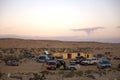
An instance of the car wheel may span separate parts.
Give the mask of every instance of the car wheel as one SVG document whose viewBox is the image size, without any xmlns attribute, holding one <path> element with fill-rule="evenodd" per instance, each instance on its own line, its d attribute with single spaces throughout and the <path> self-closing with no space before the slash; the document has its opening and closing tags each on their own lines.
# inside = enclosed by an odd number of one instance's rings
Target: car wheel
<svg viewBox="0 0 120 80">
<path fill-rule="evenodd" d="M 94 66 L 95 65 L 98 63 L 94 62 Z"/>
</svg>

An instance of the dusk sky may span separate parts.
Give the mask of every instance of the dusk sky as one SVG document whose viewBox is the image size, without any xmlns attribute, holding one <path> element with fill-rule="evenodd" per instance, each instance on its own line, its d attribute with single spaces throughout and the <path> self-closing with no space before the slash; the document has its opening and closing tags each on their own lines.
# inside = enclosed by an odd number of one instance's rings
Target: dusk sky
<svg viewBox="0 0 120 80">
<path fill-rule="evenodd" d="M 119 42 L 120 44 L 120 0 L 0 0 L 0 37 L 3 38 L 3 37 L 8 38 L 6 37 L 21 38 L 40 39 L 64 40 L 71 41 L 92 41 L 111 42 Z"/>
</svg>

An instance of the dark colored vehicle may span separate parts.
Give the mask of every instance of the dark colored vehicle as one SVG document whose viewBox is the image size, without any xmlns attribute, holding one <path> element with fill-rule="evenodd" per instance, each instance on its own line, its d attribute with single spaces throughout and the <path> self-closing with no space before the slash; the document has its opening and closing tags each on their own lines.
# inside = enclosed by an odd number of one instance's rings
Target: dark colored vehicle
<svg viewBox="0 0 120 80">
<path fill-rule="evenodd" d="M 6 65 L 11 66 L 19 66 L 19 61 L 15 59 L 9 59 L 11 60 L 7 60 L 6 63 L 5 61 Z"/>
<path fill-rule="evenodd" d="M 81 64 L 82 61 L 86 59 L 82 56 L 78 56 L 75 58 L 76 64 Z"/>
<path fill-rule="evenodd" d="M 55 66 L 57 65 L 56 61 L 52 60 L 51 60 L 47 62 L 46 65 L 47 69 L 50 70 L 56 70 L 57 67 Z"/>
<path fill-rule="evenodd" d="M 97 67 L 102 69 L 106 68 L 110 68 L 111 66 L 111 65 L 108 59 L 104 58 L 100 58 L 102 59 L 99 59 L 97 63 Z"/>
<path fill-rule="evenodd" d="M 76 59 L 81 59 L 85 57 L 82 56 L 77 56 Z"/>
<path fill-rule="evenodd" d="M 62 64 L 65 68 L 66 65 L 66 62 L 62 59 L 58 59 L 56 60 L 57 64 L 57 68 L 61 68 L 60 67 Z"/>
<path fill-rule="evenodd" d="M 41 55 L 37 57 L 36 60 L 38 62 L 46 62 L 51 59 L 46 55 Z"/>
</svg>

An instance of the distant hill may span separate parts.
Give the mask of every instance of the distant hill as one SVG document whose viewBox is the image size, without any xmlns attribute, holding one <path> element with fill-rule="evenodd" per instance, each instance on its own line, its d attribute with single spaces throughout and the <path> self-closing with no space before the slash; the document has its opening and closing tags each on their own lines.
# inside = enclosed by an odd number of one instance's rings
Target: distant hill
<svg viewBox="0 0 120 80">
<path fill-rule="evenodd" d="M 71 48 L 86 47 L 119 47 L 120 49 L 120 43 L 107 43 L 93 42 L 80 42 L 68 41 L 64 41 L 50 40 L 34 40 L 22 39 L 8 38 L 1 38 L 0 41 L 0 48 Z"/>
</svg>

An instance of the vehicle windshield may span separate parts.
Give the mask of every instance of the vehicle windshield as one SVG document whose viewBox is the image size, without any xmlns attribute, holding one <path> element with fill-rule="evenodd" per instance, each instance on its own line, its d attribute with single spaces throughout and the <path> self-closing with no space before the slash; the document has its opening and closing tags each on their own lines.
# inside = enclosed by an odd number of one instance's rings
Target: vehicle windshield
<svg viewBox="0 0 120 80">
<path fill-rule="evenodd" d="M 109 64 L 109 61 L 104 61 L 101 63 L 105 64 Z"/>
<path fill-rule="evenodd" d="M 45 56 L 40 56 L 39 59 L 45 59 Z"/>
<path fill-rule="evenodd" d="M 57 61 L 63 61 L 63 59 L 57 59 Z"/>
<path fill-rule="evenodd" d="M 76 63 L 72 62 L 71 61 L 70 65 L 76 65 Z"/>
<path fill-rule="evenodd" d="M 84 58 L 80 56 L 79 56 L 75 58 L 78 59 Z"/>
<path fill-rule="evenodd" d="M 86 61 L 91 61 L 91 59 L 86 59 Z"/>
<path fill-rule="evenodd" d="M 57 57 L 57 59 L 62 59 L 62 57 Z"/>
<path fill-rule="evenodd" d="M 57 63 L 53 62 L 48 62 L 48 65 L 55 65 Z"/>
</svg>

